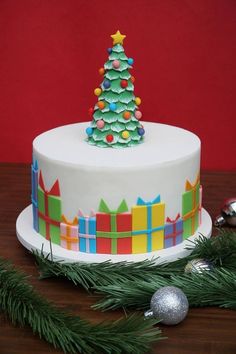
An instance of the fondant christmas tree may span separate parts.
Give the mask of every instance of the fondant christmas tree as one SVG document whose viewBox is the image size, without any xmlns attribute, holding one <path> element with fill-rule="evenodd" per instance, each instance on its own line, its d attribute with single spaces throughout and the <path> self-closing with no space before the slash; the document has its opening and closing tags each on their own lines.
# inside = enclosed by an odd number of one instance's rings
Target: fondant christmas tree
<svg viewBox="0 0 236 354">
<path fill-rule="evenodd" d="M 86 130 L 88 143 L 101 147 L 110 147 L 117 148 L 128 147 L 136 145 L 142 141 L 145 131 L 139 120 L 143 117 L 139 107 L 142 100 L 134 95 L 134 78 L 129 71 L 132 67 L 134 61 L 132 58 L 128 58 L 124 52 L 123 43 L 126 36 L 117 31 L 112 37 L 113 41 L 113 47 L 107 50 L 109 55 L 108 60 L 104 65 L 104 67 L 99 69 L 99 73 L 103 78 L 101 85 L 93 91 L 98 100 L 94 108 L 90 108 L 89 111 L 93 118 L 90 125 Z"/>
</svg>

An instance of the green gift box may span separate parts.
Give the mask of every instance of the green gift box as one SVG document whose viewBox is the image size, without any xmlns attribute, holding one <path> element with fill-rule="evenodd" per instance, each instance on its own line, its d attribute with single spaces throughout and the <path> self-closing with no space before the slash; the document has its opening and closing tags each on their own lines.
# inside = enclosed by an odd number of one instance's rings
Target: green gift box
<svg viewBox="0 0 236 354">
<path fill-rule="evenodd" d="M 51 240 L 51 242 L 60 245 L 60 230 L 61 214 L 62 216 L 61 209 L 61 204 L 59 184 L 58 180 L 54 183 L 52 187 L 49 191 L 45 189 L 43 178 L 41 171 L 40 172 L 39 180 L 38 197 L 38 205 L 39 227 L 39 233 L 43 236 L 48 240 Z"/>
<path fill-rule="evenodd" d="M 182 196 L 182 208 L 183 228 L 183 238 L 185 239 L 194 234 L 199 225 L 199 193 L 200 185 L 199 176 L 198 176 L 194 184 L 191 184 L 188 180 L 186 183 L 186 191 Z"/>
</svg>

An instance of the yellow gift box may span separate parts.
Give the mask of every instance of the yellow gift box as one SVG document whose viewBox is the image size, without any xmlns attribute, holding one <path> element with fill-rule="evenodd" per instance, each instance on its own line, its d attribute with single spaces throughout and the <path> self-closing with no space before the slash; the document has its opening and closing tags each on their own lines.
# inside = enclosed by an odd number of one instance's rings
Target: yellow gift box
<svg viewBox="0 0 236 354">
<path fill-rule="evenodd" d="M 165 211 L 165 204 L 160 202 L 160 196 L 157 196 L 154 200 L 150 202 L 146 202 L 139 197 L 137 201 L 137 205 L 132 207 L 132 253 L 145 253 L 150 252 L 164 248 L 164 233 Z"/>
</svg>

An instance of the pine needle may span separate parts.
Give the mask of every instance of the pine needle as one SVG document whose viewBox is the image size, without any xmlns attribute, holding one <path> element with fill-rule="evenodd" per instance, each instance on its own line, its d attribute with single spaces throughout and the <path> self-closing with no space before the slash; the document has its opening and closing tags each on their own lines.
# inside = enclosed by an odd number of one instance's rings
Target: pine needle
<svg viewBox="0 0 236 354">
<path fill-rule="evenodd" d="M 217 237 L 213 237 L 209 239 L 203 236 L 198 240 L 194 242 L 189 241 L 189 246 L 186 248 L 192 252 L 189 256 L 171 263 L 167 263 L 156 265 L 156 259 L 137 262 L 126 262 L 112 263 L 108 261 L 101 263 L 92 263 L 88 264 L 80 262 L 74 263 L 50 262 L 49 255 L 45 257 L 43 253 L 33 252 L 40 274 L 40 278 L 58 277 L 65 278 L 77 285 L 81 286 L 88 290 L 95 287 L 109 285 L 131 281 L 147 281 L 154 276 L 158 275 L 169 278 L 174 274 L 179 275 L 183 274 L 185 266 L 189 260 L 196 258 L 203 258 L 209 260 L 217 267 L 223 267 L 229 270 L 236 270 L 236 232 L 228 231 L 222 231 Z"/>
<path fill-rule="evenodd" d="M 113 310 L 119 308 L 125 308 L 148 309 L 149 307 L 151 298 L 155 291 L 164 286 L 175 286 L 181 289 L 187 297 L 191 307 L 216 306 L 233 309 L 236 309 L 236 273 L 225 269 L 216 269 L 215 271 L 209 272 L 206 271 L 202 274 L 195 273 L 191 274 L 173 275 L 169 278 L 158 276 L 153 276 L 147 281 L 132 282 L 128 281 L 122 284 L 122 287 L 118 284 L 97 287 L 97 292 L 104 295 L 105 297 L 92 307 L 95 309 L 103 310 Z"/>
<path fill-rule="evenodd" d="M 113 354 L 134 353 L 141 354 L 147 352 L 152 342 L 162 339 L 160 329 L 153 327 L 158 321 L 145 321 L 142 315 L 134 314 L 128 317 L 115 322 L 109 322 L 92 325 L 77 316 L 73 316 L 58 309 L 34 291 L 32 286 L 27 283 L 26 276 L 18 271 L 7 261 L 0 259 L 0 309 L 5 312 L 13 323 L 23 326 L 29 325 L 32 329 L 33 333 L 37 333 L 41 339 L 42 338 L 53 345 L 55 348 L 59 348 L 65 352 L 71 354 L 78 353 L 91 354 L 98 353 Z"/>
</svg>

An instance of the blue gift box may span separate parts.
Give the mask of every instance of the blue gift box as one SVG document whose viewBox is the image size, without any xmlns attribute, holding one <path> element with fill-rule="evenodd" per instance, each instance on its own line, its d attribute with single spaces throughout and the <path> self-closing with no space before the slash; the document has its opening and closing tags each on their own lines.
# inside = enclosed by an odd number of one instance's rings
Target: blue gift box
<svg viewBox="0 0 236 354">
<path fill-rule="evenodd" d="M 164 236 L 164 248 L 168 248 L 176 245 L 182 243 L 183 239 L 183 221 L 178 215 L 176 219 L 174 220 L 169 220 L 171 219 L 167 218 L 168 223 L 166 225 L 165 223 Z"/>
<path fill-rule="evenodd" d="M 90 216 L 84 216 L 80 210 L 79 215 L 79 250 L 80 252 L 91 253 L 96 253 L 96 217 L 92 215 Z"/>
<path fill-rule="evenodd" d="M 33 227 L 37 232 L 39 231 L 39 227 L 38 208 L 38 164 L 36 159 L 32 164 L 31 167 L 31 199 L 32 203 L 33 219 Z"/>
</svg>

